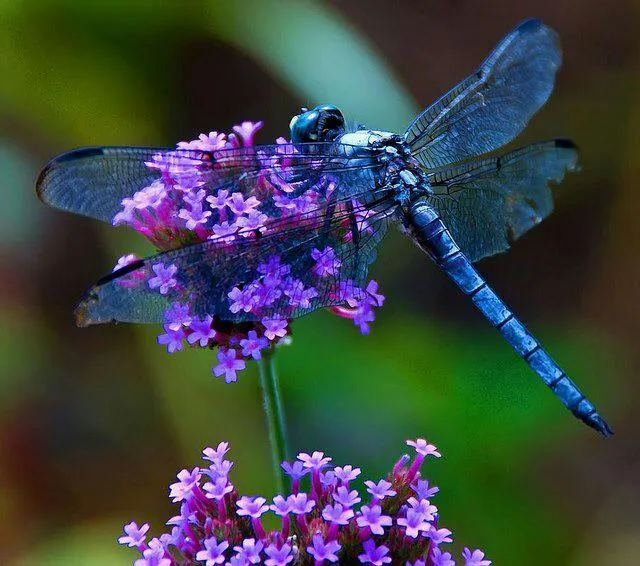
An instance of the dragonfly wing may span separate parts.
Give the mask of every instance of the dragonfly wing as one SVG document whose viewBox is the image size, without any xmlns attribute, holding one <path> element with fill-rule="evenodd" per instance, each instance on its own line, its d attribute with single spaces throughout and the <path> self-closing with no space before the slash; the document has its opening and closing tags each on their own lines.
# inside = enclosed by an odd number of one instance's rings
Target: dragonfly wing
<svg viewBox="0 0 640 566">
<path fill-rule="evenodd" d="M 578 153 L 573 143 L 567 140 L 553 140 L 529 145 L 499 156 L 487 157 L 451 167 L 434 170 L 428 176 L 435 192 L 428 201 L 439 213 L 458 245 L 471 261 L 477 261 L 485 257 L 507 250 L 512 242 L 552 212 L 553 204 L 549 182 L 559 183 L 567 172 L 578 168 Z"/>
<path fill-rule="evenodd" d="M 319 308 L 348 302 L 349 293 L 364 286 L 369 265 L 375 260 L 377 246 L 385 233 L 396 206 L 389 192 L 376 189 L 372 171 L 354 169 L 331 172 L 332 185 L 323 191 L 318 201 L 302 218 L 291 224 L 285 216 L 268 221 L 262 234 L 236 234 L 232 237 L 211 239 L 159 254 L 128 266 L 106 277 L 91 288 L 76 310 L 78 324 L 86 325 L 115 321 L 147 323 L 160 323 L 170 300 L 189 304 L 194 315 L 203 316 L 207 314 L 236 323 L 280 315 L 284 318 L 296 318 Z M 176 266 L 175 286 L 164 296 L 149 287 L 149 280 L 154 277 L 154 266 Z M 251 312 L 233 309 L 234 300 L 230 296 L 235 289 L 239 292 L 250 292 L 261 297 L 262 304 Z M 323 255 L 325 267 L 318 269 L 318 253 Z"/>
<path fill-rule="evenodd" d="M 162 180 L 170 184 L 186 182 L 197 176 L 208 195 L 215 195 L 220 188 L 248 196 L 256 189 L 256 176 L 273 177 L 280 182 L 290 182 L 294 176 L 309 176 L 314 172 L 371 167 L 373 153 L 365 148 L 332 143 L 306 143 L 254 146 L 206 151 L 162 148 L 126 147 L 91 147 L 72 150 L 51 160 L 41 173 L 36 185 L 38 195 L 43 202 L 59 209 L 110 222 L 121 209 L 124 199 L 133 197 L 139 191 L 162 179 L 161 164 L 171 164 L 171 178 Z"/>
<path fill-rule="evenodd" d="M 158 148 L 117 147 L 88 147 L 70 151 L 59 156 L 50 161 L 40 174 L 36 184 L 37 193 L 41 200 L 47 204 L 56 208 L 105 221 L 110 223 L 121 207 L 123 199 L 131 196 L 138 190 L 150 184 L 159 177 L 158 171 L 145 165 L 145 161 L 151 161 L 153 154 L 169 150 Z"/>
<path fill-rule="evenodd" d="M 556 72 L 561 62 L 561 53 L 556 33 L 538 20 L 525 20 L 503 39 L 475 73 L 468 77 L 421 113 L 407 129 L 405 138 L 415 157 L 428 169 L 458 162 L 494 150 L 514 139 L 522 130 L 530 119 L 547 100 L 553 88 Z"/>
</svg>

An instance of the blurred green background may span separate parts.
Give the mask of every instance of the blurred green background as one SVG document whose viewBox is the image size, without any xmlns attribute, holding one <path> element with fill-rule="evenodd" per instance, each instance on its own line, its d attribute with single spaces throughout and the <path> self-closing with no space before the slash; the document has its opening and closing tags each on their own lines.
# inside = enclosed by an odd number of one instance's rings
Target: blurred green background
<svg viewBox="0 0 640 566">
<path fill-rule="evenodd" d="M 524 134 L 524 141 L 557 136 L 572 137 L 582 149 L 583 170 L 557 188 L 557 211 L 506 254 L 482 262 L 480 270 L 590 396 L 618 433 L 606 441 L 576 421 L 427 259 L 398 233 L 387 237 L 373 271 L 388 299 L 368 337 L 362 337 L 350 323 L 322 312 L 294 324 L 294 343 L 278 353 L 294 451 L 324 449 L 338 463 L 360 464 L 368 476 L 380 477 L 403 451 L 404 438 L 423 436 L 439 446 L 445 457 L 424 470 L 443 489 L 437 497 L 443 524 L 453 529 L 459 543 L 483 547 L 496 564 L 634 564 L 640 550 L 640 414 L 633 405 L 639 391 L 640 181 L 640 35 L 637 2 L 582 0 L 405 1 L 363 0 L 322 2 L 261 0 L 168 2 L 49 0 L 0 2 L 0 406 L 0 564 L 126 564 L 134 556 L 115 544 L 123 522 L 149 520 L 157 532 L 172 513 L 166 490 L 179 469 L 197 464 L 201 447 L 229 439 L 236 462 L 234 481 L 243 493 L 274 493 L 255 366 L 233 386 L 211 377 L 212 354 L 192 350 L 169 356 L 155 344 L 156 327 L 108 326 L 79 330 L 73 325 L 72 307 L 85 288 L 112 267 L 115 258 L 129 250 L 150 251 L 135 234 L 45 208 L 32 189 L 37 172 L 51 156 L 80 145 L 168 145 L 248 119 L 265 121 L 262 144 L 287 133 L 288 120 L 300 107 L 328 101 L 340 105 L 350 119 L 401 132 L 420 109 L 472 71 L 498 40 L 522 18 L 537 15 L 561 33 L 565 57 L 554 96 Z"/>
</svg>

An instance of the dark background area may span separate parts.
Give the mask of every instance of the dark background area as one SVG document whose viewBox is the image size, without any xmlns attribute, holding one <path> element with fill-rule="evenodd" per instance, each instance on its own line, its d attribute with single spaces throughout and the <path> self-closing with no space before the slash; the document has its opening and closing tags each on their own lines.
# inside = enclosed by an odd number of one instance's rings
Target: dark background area
<svg viewBox="0 0 640 566">
<path fill-rule="evenodd" d="M 121 564 L 133 557 L 115 544 L 123 522 L 149 520 L 158 531 L 172 512 L 166 489 L 179 469 L 196 465 L 201 448 L 227 439 L 233 444 L 235 483 L 243 493 L 274 493 L 255 366 L 231 386 L 211 377 L 212 354 L 190 350 L 170 357 L 154 343 L 158 328 L 121 325 L 77 329 L 71 313 L 79 295 L 125 252 L 151 252 L 136 234 L 48 209 L 36 200 L 33 187 L 38 170 L 55 154 L 82 145 L 169 145 L 246 120 L 265 120 L 259 143 L 287 134 L 289 119 L 300 107 L 328 102 L 340 105 L 348 117 L 376 128 L 403 132 L 413 115 L 471 72 L 504 34 L 525 17 L 538 16 L 560 33 L 565 57 L 553 96 L 517 143 L 559 136 L 573 138 L 581 149 L 582 170 L 556 189 L 556 212 L 508 252 L 480 263 L 481 271 L 597 405 L 618 434 L 606 441 L 576 421 L 446 279 L 400 234 L 392 233 L 383 244 L 373 272 L 388 300 L 368 336 L 362 337 L 350 323 L 320 312 L 295 323 L 293 344 L 278 355 L 294 451 L 325 450 L 339 463 L 361 464 L 367 476 L 380 477 L 403 451 L 404 438 L 424 436 L 437 445 L 445 457 L 424 470 L 443 489 L 437 498 L 442 520 L 463 544 L 483 548 L 495 564 L 631 564 L 640 550 L 640 420 L 638 415 L 640 243 L 640 34 L 637 1 L 333 1 L 154 2 L 5 1 L 0 8 L 0 318 L 0 558 L 1 564 Z"/>
</svg>

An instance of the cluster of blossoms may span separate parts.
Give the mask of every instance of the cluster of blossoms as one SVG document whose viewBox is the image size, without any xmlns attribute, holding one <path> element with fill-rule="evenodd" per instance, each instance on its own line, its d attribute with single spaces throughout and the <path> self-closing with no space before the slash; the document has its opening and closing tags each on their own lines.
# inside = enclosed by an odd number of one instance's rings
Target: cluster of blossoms
<svg viewBox="0 0 640 566">
<path fill-rule="evenodd" d="M 180 503 L 180 513 L 168 521 L 171 531 L 146 542 L 149 524 L 138 526 L 134 521 L 126 525 L 120 543 L 137 549 L 143 556 L 135 561 L 135 566 L 165 566 L 195 564 L 239 566 L 254 564 L 274 566 L 337 563 L 372 564 L 377 566 L 390 563 L 411 566 L 455 566 L 453 556 L 441 546 L 452 542 L 452 532 L 439 524 L 438 508 L 430 502 L 439 489 L 420 476 L 420 467 L 427 456 L 441 457 L 436 447 L 421 439 L 406 442 L 415 449 L 415 456 L 403 455 L 385 479 L 364 482 L 366 495 L 352 487 L 362 470 L 350 465 L 330 467 L 331 459 L 321 452 L 301 453 L 293 463 L 283 463 L 282 467 L 291 479 L 291 493 L 276 495 L 269 504 L 264 497 L 239 496 L 228 476 L 234 463 L 224 458 L 229 448 L 227 442 L 203 451 L 208 467 L 180 471 L 177 482 L 169 487 L 173 503 Z M 464 566 L 487 566 L 491 564 L 482 551 L 465 548 L 462 553 Z M 278 530 L 266 531 L 262 518 L 269 513 L 278 516 Z"/>
<path fill-rule="evenodd" d="M 157 293 L 166 300 L 163 331 L 157 339 L 171 353 L 183 349 L 184 345 L 218 348 L 218 363 L 213 372 L 231 382 L 249 359 L 260 359 L 261 351 L 280 342 L 290 334 L 290 319 L 327 305 L 337 315 L 352 319 L 362 333 L 368 333 L 376 308 L 382 306 L 384 299 L 374 279 L 362 286 L 353 281 L 358 274 L 348 251 L 355 236 L 373 233 L 373 212 L 355 198 L 330 199 L 337 186 L 329 174 L 320 173 L 311 184 L 292 171 L 297 149 L 281 137 L 267 150 L 253 144 L 253 137 L 263 123 L 243 122 L 228 135 L 212 132 L 189 142 L 179 142 L 177 150 L 156 153 L 145 165 L 159 177 L 122 201 L 122 208 L 113 219 L 113 225 L 127 225 L 142 234 L 161 251 L 170 251 L 187 245 L 212 241 L 212 245 L 202 249 L 206 258 L 197 258 L 207 266 L 194 275 L 193 256 L 173 256 L 131 271 L 126 270 L 140 259 L 132 254 L 120 257 L 114 271 L 124 269 L 123 275 L 115 280 L 122 291 Z M 318 245 L 300 245 L 295 257 L 260 249 L 260 242 L 281 232 L 283 239 L 314 241 L 309 237 L 328 225 L 327 216 L 337 219 Z M 241 281 L 230 280 L 228 274 L 232 270 L 225 261 L 244 253 Z"/>
</svg>

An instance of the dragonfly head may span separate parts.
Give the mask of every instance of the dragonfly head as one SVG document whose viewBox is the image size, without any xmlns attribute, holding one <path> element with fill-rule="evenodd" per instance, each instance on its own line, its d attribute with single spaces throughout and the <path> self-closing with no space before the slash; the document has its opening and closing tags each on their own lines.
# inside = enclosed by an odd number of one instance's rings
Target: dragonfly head
<svg viewBox="0 0 640 566">
<path fill-rule="evenodd" d="M 291 141 L 297 143 L 323 141 L 332 141 L 344 132 L 344 118 L 341 112 L 336 106 L 327 104 L 318 106 L 293 117 L 290 123 Z"/>
</svg>

